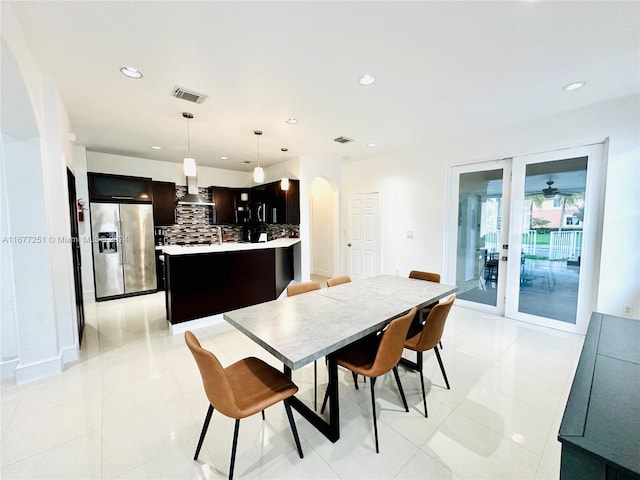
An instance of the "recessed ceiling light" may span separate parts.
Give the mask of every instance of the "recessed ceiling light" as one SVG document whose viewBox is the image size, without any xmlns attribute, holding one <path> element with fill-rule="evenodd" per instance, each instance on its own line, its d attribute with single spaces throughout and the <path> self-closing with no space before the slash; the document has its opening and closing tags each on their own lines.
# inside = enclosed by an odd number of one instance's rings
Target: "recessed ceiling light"
<svg viewBox="0 0 640 480">
<path fill-rule="evenodd" d="M 564 91 L 572 91 L 581 88 L 587 83 L 583 81 L 579 81 L 577 82 L 573 82 L 566 85 L 563 88 Z"/>
<path fill-rule="evenodd" d="M 135 68 L 133 67 L 122 67 L 120 70 L 122 74 L 128 77 L 133 78 L 139 79 L 143 76 L 141 72 Z"/>
<path fill-rule="evenodd" d="M 360 77 L 359 82 L 360 85 L 367 86 L 372 84 L 376 81 L 375 77 L 369 74 L 364 74 L 364 75 Z"/>
<path fill-rule="evenodd" d="M 299 121 L 295 118 L 291 118 L 287 119 L 286 123 L 291 124 L 297 124 L 298 122 Z"/>
<path fill-rule="evenodd" d="M 162 147 L 160 146 L 154 145 L 150 147 L 153 149 L 156 150 L 161 150 Z"/>
<path fill-rule="evenodd" d="M 367 144 L 367 147 L 375 147 L 378 145 L 375 143 L 371 143 Z"/>
<path fill-rule="evenodd" d="M 220 156 L 220 159 L 223 160 L 228 160 L 229 157 L 227 156 Z"/>
</svg>

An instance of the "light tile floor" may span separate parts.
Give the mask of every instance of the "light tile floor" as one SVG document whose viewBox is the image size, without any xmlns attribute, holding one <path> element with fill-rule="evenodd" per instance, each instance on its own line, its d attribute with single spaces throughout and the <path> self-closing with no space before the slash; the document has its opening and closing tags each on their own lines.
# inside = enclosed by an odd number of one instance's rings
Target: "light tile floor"
<svg viewBox="0 0 640 480">
<path fill-rule="evenodd" d="M 556 437 L 584 337 L 521 323 L 454 306 L 446 326 L 442 354 L 452 388 L 446 389 L 433 353 L 426 353 L 424 372 L 428 395 L 429 418 L 424 418 L 418 373 L 399 369 L 411 412 L 404 411 L 392 378 L 387 374 L 376 383 L 380 454 L 375 453 L 368 386 L 355 391 L 349 373 L 340 369 L 340 398 L 342 438 L 333 445 L 294 411 L 305 459 L 299 459 L 282 405 L 267 409 L 265 422 L 257 415 L 241 422 L 235 478 L 316 478 L 559 479 L 560 446 Z M 191 460 L 207 407 L 198 370 L 182 336 L 170 336 L 164 317 L 163 293 L 86 305 L 87 327 L 80 360 L 59 375 L 25 385 L 2 385 L 1 436 L 1 478 L 6 479 L 125 479 L 206 479 L 227 477 L 233 428 L 233 421 L 215 412 L 198 462 Z M 281 368 L 272 356 L 226 324 L 195 330 L 204 347 L 216 353 L 224 365 L 253 354 Z M 313 375 L 311 365 L 293 373 L 301 395 L 311 403 Z M 325 368 L 319 361 L 320 399 L 327 381 Z"/>
</svg>

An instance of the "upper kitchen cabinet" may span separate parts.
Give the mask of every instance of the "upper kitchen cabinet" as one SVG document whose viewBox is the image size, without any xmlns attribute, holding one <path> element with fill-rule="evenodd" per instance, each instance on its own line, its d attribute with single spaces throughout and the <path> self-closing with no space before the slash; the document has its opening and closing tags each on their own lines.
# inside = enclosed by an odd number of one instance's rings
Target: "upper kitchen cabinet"
<svg viewBox="0 0 640 480">
<path fill-rule="evenodd" d="M 300 224 L 300 207 L 299 180 L 290 180 L 289 189 L 285 191 L 281 189 L 279 181 L 248 188 L 234 188 L 213 186 L 209 187 L 214 204 L 212 224 L 243 224 L 251 222 L 274 224 Z"/>
<path fill-rule="evenodd" d="M 254 203 L 254 210 L 260 213 L 260 217 L 259 221 L 272 224 L 299 224 L 300 220 L 300 209 L 299 180 L 290 180 L 289 186 L 289 190 L 281 190 L 280 181 L 270 183 L 252 188 L 252 203 Z"/>
<path fill-rule="evenodd" d="M 153 198 L 152 183 L 151 178 L 96 173 L 88 172 L 88 185 L 90 202 L 136 203 L 151 203 Z"/>
<path fill-rule="evenodd" d="M 153 201 L 153 217 L 155 226 L 163 226 L 174 225 L 176 222 L 176 184 L 171 182 L 152 181 Z"/>
<path fill-rule="evenodd" d="M 289 190 L 284 191 L 286 199 L 286 223 L 293 225 L 300 225 L 300 195 L 299 180 L 293 179 L 289 179 Z"/>
<path fill-rule="evenodd" d="M 222 187 L 209 187 L 214 204 L 212 223 L 217 224 L 233 224 L 237 223 L 235 204 L 236 191 L 232 188 Z"/>
<path fill-rule="evenodd" d="M 277 217 L 275 223 L 294 225 L 298 225 L 300 222 L 300 203 L 299 180 L 291 179 L 290 178 L 288 190 L 281 190 L 280 186 L 280 182 L 276 182 L 278 198 L 277 203 Z"/>
</svg>

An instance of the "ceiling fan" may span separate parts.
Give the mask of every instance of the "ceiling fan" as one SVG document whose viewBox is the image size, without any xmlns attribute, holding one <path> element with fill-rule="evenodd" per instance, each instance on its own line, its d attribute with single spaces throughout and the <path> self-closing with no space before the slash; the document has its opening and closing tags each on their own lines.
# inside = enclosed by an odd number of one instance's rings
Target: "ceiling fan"
<svg viewBox="0 0 640 480">
<path fill-rule="evenodd" d="M 547 187 L 543 189 L 542 188 L 542 193 L 545 198 L 553 198 L 558 195 L 565 196 L 570 196 L 574 194 L 570 193 L 566 193 L 558 191 L 558 188 L 554 187 L 553 188 L 554 180 L 550 180 L 545 183 L 547 183 Z"/>
</svg>

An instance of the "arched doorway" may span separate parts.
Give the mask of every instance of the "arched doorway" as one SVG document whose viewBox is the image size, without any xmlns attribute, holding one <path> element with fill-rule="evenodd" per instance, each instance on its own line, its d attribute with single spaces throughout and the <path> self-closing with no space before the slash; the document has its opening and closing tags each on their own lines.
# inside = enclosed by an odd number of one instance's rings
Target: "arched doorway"
<svg viewBox="0 0 640 480">
<path fill-rule="evenodd" d="M 332 180 L 325 177 L 315 177 L 310 184 L 309 196 L 310 220 L 310 239 L 311 253 L 310 257 L 311 275 L 319 279 L 328 278 L 340 273 L 338 241 L 339 235 L 339 223 L 338 192 L 337 185 Z"/>
</svg>

